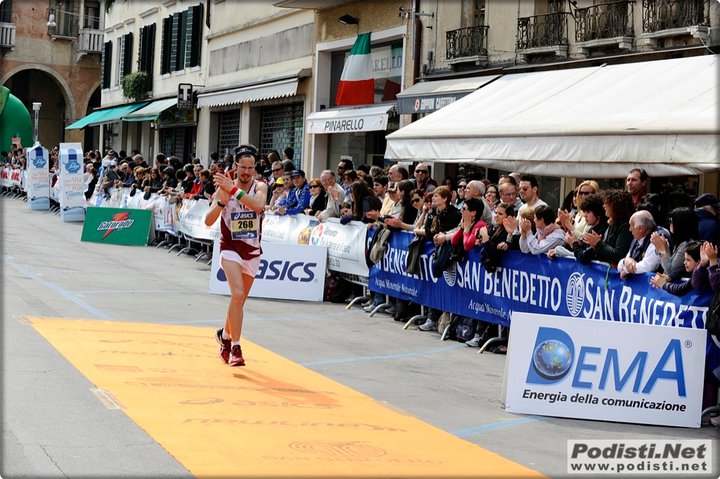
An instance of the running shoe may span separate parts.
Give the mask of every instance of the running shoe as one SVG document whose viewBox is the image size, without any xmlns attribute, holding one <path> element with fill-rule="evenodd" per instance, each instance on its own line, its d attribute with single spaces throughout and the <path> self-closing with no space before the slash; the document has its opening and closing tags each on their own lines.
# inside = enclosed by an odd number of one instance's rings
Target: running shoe
<svg viewBox="0 0 720 479">
<path fill-rule="evenodd" d="M 219 357 L 226 363 L 228 363 L 230 355 L 231 349 L 231 341 L 224 339 L 222 335 L 223 333 L 223 328 L 221 328 L 216 331 L 216 341 L 220 344 Z"/>
<path fill-rule="evenodd" d="M 231 347 L 228 363 L 231 366 L 244 366 L 245 362 L 243 357 L 241 348 L 238 344 Z"/>
</svg>

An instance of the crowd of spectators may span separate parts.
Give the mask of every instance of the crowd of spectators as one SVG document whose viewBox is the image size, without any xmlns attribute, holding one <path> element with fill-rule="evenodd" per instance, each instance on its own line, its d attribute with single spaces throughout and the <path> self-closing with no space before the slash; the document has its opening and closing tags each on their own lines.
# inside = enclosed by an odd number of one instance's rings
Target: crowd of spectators
<svg viewBox="0 0 720 479">
<path fill-rule="evenodd" d="M 473 173 L 457 178 L 448 177 L 440 184 L 433 178 L 430 164 L 418 163 L 411 172 L 405 165 L 395 164 L 386 169 L 355 164 L 349 159 L 341 159 L 334 170 L 323 170 L 317 178 L 308 178 L 293 160 L 293 149 L 287 148 L 282 153 L 271 151 L 256 163 L 256 179 L 269 185 L 266 213 L 278 215 L 309 215 L 321 222 L 338 217 L 342 223 L 357 221 L 373 226 L 410 232 L 436 249 L 451 248 L 453 261 L 459 261 L 471 248 L 482 247 L 482 264 L 489 272 L 498 269 L 503 252 L 510 250 L 556 258 L 573 258 L 583 264 L 598 260 L 616 268 L 622 279 L 640 273 L 654 273 L 650 284 L 671 294 L 683 295 L 697 288 L 720 292 L 717 249 L 720 238 L 720 204 L 713 194 L 705 193 L 694 198 L 687 194 L 649 193 L 649 177 L 644 170 L 637 168 L 628 172 L 623 189 L 602 189 L 596 180 L 581 180 L 556 212 L 542 198 L 538 179 L 532 175 L 513 172 L 502 176 L 494 183 Z M 187 199 L 211 200 L 215 191 L 213 174 L 222 173 L 234 178 L 234 155 L 212 155 L 209 167 L 205 168 L 196 157 L 186 164 L 176 157 L 159 153 L 149 162 L 137 150 L 101 153 L 92 149 L 84 157 L 86 198 L 95 194 L 108 195 L 111 188 L 129 188 L 131 195 L 165 195 L 173 204 Z M 363 306 L 366 312 L 383 311 L 398 321 L 406 321 L 419 312 L 419 305 L 383 295 L 372 295 Z M 23 149 L 14 147 L 8 152 L 1 152 L 0 164 L 24 169 L 25 157 Z M 493 334 L 492 324 L 476 321 L 474 336 L 464 343 L 476 348 Z M 438 331 L 438 323 L 443 312 L 429 308 L 419 331 Z M 51 173 L 56 171 L 58 148 L 50 150 Z M 493 351 L 504 354 L 507 346 L 500 340 Z"/>
</svg>

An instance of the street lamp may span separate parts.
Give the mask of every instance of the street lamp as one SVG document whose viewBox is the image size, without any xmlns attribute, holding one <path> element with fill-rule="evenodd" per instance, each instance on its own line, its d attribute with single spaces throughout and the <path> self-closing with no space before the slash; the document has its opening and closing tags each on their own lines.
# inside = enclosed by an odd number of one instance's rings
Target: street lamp
<svg viewBox="0 0 720 479">
<path fill-rule="evenodd" d="M 34 113 L 34 146 L 39 146 L 39 112 L 41 108 L 41 102 L 33 102 L 32 106 Z"/>
</svg>

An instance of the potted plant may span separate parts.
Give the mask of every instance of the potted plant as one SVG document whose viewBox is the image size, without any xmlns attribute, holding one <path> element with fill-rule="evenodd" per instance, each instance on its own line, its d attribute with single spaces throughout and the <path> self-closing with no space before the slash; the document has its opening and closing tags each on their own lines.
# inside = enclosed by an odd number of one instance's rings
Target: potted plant
<svg viewBox="0 0 720 479">
<path fill-rule="evenodd" d="M 122 79 L 122 84 L 123 94 L 125 98 L 131 99 L 136 101 L 145 98 L 150 88 L 149 76 L 147 72 L 139 71 L 125 75 Z"/>
</svg>

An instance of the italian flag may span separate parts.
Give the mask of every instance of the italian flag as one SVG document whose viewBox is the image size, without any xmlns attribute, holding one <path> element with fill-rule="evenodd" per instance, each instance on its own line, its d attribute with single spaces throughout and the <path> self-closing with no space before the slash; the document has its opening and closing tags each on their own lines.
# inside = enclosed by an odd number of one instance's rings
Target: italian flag
<svg viewBox="0 0 720 479">
<path fill-rule="evenodd" d="M 374 79 L 372 67 L 372 60 L 370 50 L 370 40 L 371 32 L 359 34 L 346 60 L 342 73 L 336 96 L 336 105 L 355 105 L 370 104 L 374 103 Z"/>
</svg>

